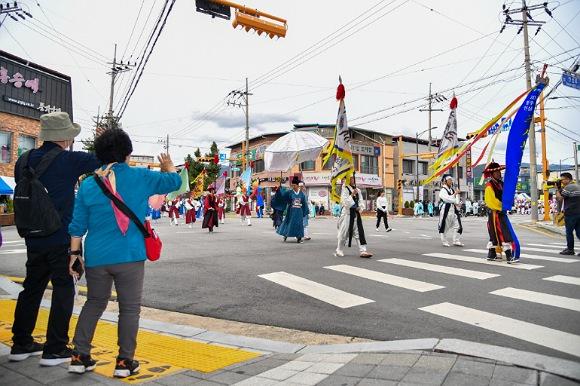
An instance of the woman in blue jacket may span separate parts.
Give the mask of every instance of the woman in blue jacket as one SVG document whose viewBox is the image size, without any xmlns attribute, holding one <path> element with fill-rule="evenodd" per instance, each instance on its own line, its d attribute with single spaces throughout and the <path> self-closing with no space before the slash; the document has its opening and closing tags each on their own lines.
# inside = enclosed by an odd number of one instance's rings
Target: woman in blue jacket
<svg viewBox="0 0 580 386">
<path fill-rule="evenodd" d="M 114 205 L 97 184 L 95 178 L 100 178 L 107 187 L 133 211 L 140 220 L 144 221 L 147 214 L 149 197 L 156 194 L 166 194 L 179 189 L 182 183 L 169 155 L 159 155 L 161 172 L 131 167 L 126 163 L 132 151 L 132 143 L 127 133 L 119 129 L 109 129 L 97 138 L 94 143 L 96 156 L 105 165 L 96 171 L 94 178 L 85 179 L 79 189 L 75 203 L 73 217 L 68 229 L 71 236 L 70 257 L 70 270 L 72 275 L 78 278 L 77 259 L 85 269 L 88 292 L 87 300 L 80 314 L 73 341 L 74 350 L 68 372 L 81 373 L 93 370 L 96 364 L 90 355 L 92 341 L 98 321 L 106 307 L 111 294 L 112 284 L 115 284 L 119 306 L 118 339 L 119 352 L 113 376 L 124 378 L 139 372 L 139 364 L 134 358 L 139 321 L 146 254 L 144 237 L 135 224 Z M 85 235 L 84 259 L 81 245 L 82 239 Z"/>
</svg>

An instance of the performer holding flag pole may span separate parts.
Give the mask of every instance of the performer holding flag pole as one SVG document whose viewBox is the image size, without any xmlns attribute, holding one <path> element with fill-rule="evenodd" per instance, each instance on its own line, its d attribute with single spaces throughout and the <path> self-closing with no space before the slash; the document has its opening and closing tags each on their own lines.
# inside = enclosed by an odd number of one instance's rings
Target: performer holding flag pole
<svg viewBox="0 0 580 386">
<path fill-rule="evenodd" d="M 365 235 L 361 215 L 365 207 L 360 189 L 356 188 L 355 177 L 355 172 L 350 144 L 350 136 L 344 100 L 345 96 L 345 88 L 340 77 L 336 97 L 339 102 L 339 107 L 333 142 L 331 150 L 324 159 L 323 165 L 334 155 L 335 159 L 331 174 L 331 197 L 334 202 L 339 202 L 341 206 L 341 214 L 338 221 L 337 248 L 334 255 L 338 257 L 344 256 L 343 248 L 348 238 L 348 246 L 351 247 L 353 237 L 359 245 L 360 258 L 369 258 L 373 255 L 367 251 Z M 338 183 L 343 180 L 341 194 L 338 194 Z"/>
</svg>

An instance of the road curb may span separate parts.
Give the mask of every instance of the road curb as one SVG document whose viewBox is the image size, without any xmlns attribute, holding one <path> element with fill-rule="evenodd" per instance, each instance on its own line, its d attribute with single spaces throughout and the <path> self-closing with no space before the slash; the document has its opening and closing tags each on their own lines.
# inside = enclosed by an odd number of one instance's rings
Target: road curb
<svg viewBox="0 0 580 386">
<path fill-rule="evenodd" d="M 547 231 L 553 234 L 558 235 L 566 236 L 566 234 L 565 229 L 551 225 L 549 225 L 541 223 L 536 223 L 535 225 L 531 224 L 529 225 L 535 226 L 542 229 Z"/>
</svg>

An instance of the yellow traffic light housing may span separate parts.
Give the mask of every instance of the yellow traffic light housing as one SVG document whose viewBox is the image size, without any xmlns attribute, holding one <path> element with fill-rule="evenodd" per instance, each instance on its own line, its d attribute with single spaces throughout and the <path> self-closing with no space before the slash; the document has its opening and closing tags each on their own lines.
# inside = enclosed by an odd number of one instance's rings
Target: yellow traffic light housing
<svg viewBox="0 0 580 386">
<path fill-rule="evenodd" d="M 256 12 L 256 16 L 245 13 L 244 12 L 236 11 L 234 20 L 232 24 L 235 29 L 240 26 L 248 32 L 251 30 L 255 30 L 259 36 L 263 33 L 265 33 L 271 38 L 276 37 L 286 37 L 287 25 L 285 20 L 280 18 L 270 19 L 279 21 L 284 24 L 277 24 L 271 21 L 266 20 L 265 17 L 260 17 L 259 13 Z"/>
</svg>

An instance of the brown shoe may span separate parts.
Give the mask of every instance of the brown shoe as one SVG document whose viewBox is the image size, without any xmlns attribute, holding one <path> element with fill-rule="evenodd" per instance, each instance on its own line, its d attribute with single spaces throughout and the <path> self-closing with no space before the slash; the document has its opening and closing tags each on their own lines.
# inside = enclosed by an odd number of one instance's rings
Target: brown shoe
<svg viewBox="0 0 580 386">
<path fill-rule="evenodd" d="M 364 252 L 360 254 L 360 257 L 363 258 L 370 258 L 374 255 L 373 254 L 368 252 Z"/>
</svg>

